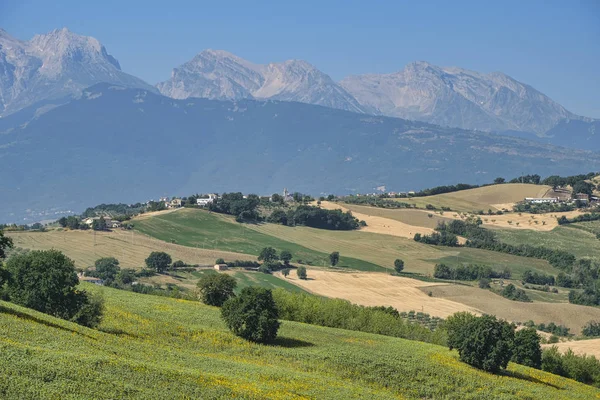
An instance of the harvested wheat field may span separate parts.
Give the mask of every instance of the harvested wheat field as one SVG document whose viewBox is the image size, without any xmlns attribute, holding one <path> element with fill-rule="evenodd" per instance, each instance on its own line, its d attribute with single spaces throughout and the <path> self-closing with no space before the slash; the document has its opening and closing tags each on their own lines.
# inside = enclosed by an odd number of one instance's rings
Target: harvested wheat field
<svg viewBox="0 0 600 400">
<path fill-rule="evenodd" d="M 352 210 L 344 204 L 345 205 L 326 201 L 321 202 L 321 208 L 333 210 L 340 209 L 343 211 L 352 211 L 353 215 L 360 220 L 364 220 L 368 226 L 361 228 L 361 231 L 379 234 L 384 234 L 412 239 L 416 233 L 428 235 L 434 232 L 433 227 L 417 226 L 402 222 L 396 219 L 391 219 L 383 216 L 379 216 L 375 213 L 365 214 Z"/>
<path fill-rule="evenodd" d="M 75 262 L 76 267 L 83 268 L 93 265 L 94 261 L 102 257 L 115 257 L 120 261 L 121 267 L 138 269 L 144 266 L 144 261 L 152 251 L 164 251 L 171 255 L 173 261 L 180 260 L 190 264 L 197 264 L 206 265 L 213 264 L 217 258 L 248 260 L 257 259 L 251 255 L 213 250 L 197 249 L 161 241 L 133 231 L 117 230 L 110 232 L 57 230 L 46 232 L 7 232 L 7 236 L 12 238 L 16 247 L 34 250 L 43 250 L 54 249 L 62 251 Z"/>
<path fill-rule="evenodd" d="M 445 318 L 459 311 L 468 311 L 479 314 L 479 310 L 454 301 L 435 297 L 430 297 L 418 288 L 435 285 L 448 285 L 444 283 L 433 283 L 379 273 L 352 273 L 331 271 L 311 268 L 308 272 L 308 280 L 300 280 L 293 273 L 286 279 L 312 293 L 328 297 L 344 299 L 360 305 L 371 306 L 391 306 L 400 311 L 420 311 L 438 317 Z"/>
<path fill-rule="evenodd" d="M 553 322 L 558 325 L 563 325 L 571 329 L 572 333 L 578 334 L 586 323 L 591 320 L 600 320 L 600 308 L 591 307 L 565 303 L 545 303 L 539 302 L 527 303 L 508 300 L 490 291 L 469 286 L 457 285 L 445 285 L 441 286 L 421 287 L 423 291 L 431 291 L 433 296 L 457 302 L 479 310 L 484 313 L 495 315 L 500 318 L 515 322 L 524 322 L 532 320 L 537 324 Z"/>
<path fill-rule="evenodd" d="M 549 348 L 555 345 L 561 352 L 565 352 L 570 349 L 577 354 L 582 354 L 594 356 L 600 360 L 600 339 L 589 339 L 587 340 L 571 341 L 556 343 L 558 344 L 550 344 L 542 345 L 543 348 Z"/>
</svg>

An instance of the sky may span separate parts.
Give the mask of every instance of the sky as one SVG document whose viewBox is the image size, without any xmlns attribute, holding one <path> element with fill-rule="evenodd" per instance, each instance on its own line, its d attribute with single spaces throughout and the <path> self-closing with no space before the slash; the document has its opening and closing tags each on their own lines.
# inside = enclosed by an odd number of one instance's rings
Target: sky
<svg viewBox="0 0 600 400">
<path fill-rule="evenodd" d="M 96 37 L 120 63 L 123 70 L 154 84 L 168 79 L 172 70 L 206 48 L 226 50 L 255 63 L 279 62 L 292 58 L 306 60 L 336 80 L 352 74 L 395 72 L 414 61 L 425 61 L 442 66 L 456 66 L 486 73 L 500 71 L 534 87 L 577 114 L 600 119 L 600 0 L 442 1 L 352 1 L 314 0 L 293 1 L 228 1 L 76 0 L 0 0 L 0 27 L 19 39 L 27 40 L 37 34 L 65 27 L 76 33 Z"/>
</svg>

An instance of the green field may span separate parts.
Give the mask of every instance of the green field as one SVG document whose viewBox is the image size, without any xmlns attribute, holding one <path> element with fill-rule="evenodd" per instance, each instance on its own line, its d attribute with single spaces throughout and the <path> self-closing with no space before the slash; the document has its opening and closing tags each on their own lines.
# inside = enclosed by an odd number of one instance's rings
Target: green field
<svg viewBox="0 0 600 400">
<path fill-rule="evenodd" d="M 501 185 L 494 185 L 449 193 L 423 197 L 416 197 L 408 199 L 394 199 L 400 202 L 404 202 L 413 204 L 420 208 L 425 208 L 426 205 L 430 204 L 438 208 L 445 207 L 450 207 L 453 211 L 470 212 L 476 212 L 480 210 L 486 212 L 490 209 L 496 211 L 503 208 L 494 205 L 512 203 L 524 200 L 525 197 L 542 197 L 551 187 L 542 185 L 524 184 L 503 184 Z"/>
<path fill-rule="evenodd" d="M 135 229 L 149 236 L 165 241 L 202 249 L 216 249 L 256 255 L 265 247 L 270 246 L 279 251 L 288 250 L 293 254 L 295 263 L 300 260 L 304 263 L 324 266 L 328 264 L 328 253 L 338 250 L 333 247 L 322 252 L 307 248 L 297 243 L 286 240 L 285 232 L 279 236 L 266 235 L 253 229 L 254 225 L 236 223 L 232 217 L 195 209 L 183 209 L 176 212 L 163 214 L 148 218 L 134 220 Z M 366 271 L 385 271 L 385 269 L 375 264 L 342 254 L 339 266 Z"/>
<path fill-rule="evenodd" d="M 578 257 L 592 257 L 600 260 L 600 241 L 593 232 L 600 227 L 597 221 L 595 222 L 580 223 L 560 226 L 548 232 L 538 232 L 527 230 L 506 229 L 500 230 L 494 230 L 500 240 L 507 243 L 515 245 L 522 244 L 528 244 L 536 246 L 543 246 L 551 248 L 563 250 L 571 253 Z"/>
<path fill-rule="evenodd" d="M 230 217 L 193 209 L 185 209 L 177 212 L 164 214 L 135 221 L 136 229 L 162 240 L 169 241 L 174 240 L 183 245 L 192 246 L 211 240 L 218 249 L 252 254 L 256 254 L 265 246 L 272 246 L 279 250 L 288 249 L 294 254 L 294 258 L 313 262 L 314 265 L 328 265 L 327 255 L 332 251 L 339 251 L 341 255 L 341 264 L 357 270 L 378 271 L 386 271 L 393 268 L 394 259 L 399 258 L 405 260 L 406 271 L 432 275 L 434 266 L 437 262 L 447 262 L 451 264 L 457 262 L 489 265 L 495 268 L 509 267 L 514 270 L 515 276 L 519 276 L 523 270 L 528 269 L 549 273 L 558 273 L 546 261 L 509 255 L 490 251 L 463 247 L 453 248 L 426 245 L 407 238 L 357 231 L 335 231 L 304 227 L 290 227 L 274 224 L 237 224 Z"/>
<path fill-rule="evenodd" d="M 251 344 L 229 333 L 220 318 L 218 309 L 193 302 L 146 295 L 87 285 L 86 290 L 102 292 L 108 309 L 105 318 L 98 330 L 89 329 L 4 302 L 0 302 L 0 390 L 3 399 L 109 399 L 124 398 L 139 399 L 232 398 L 255 399 L 298 399 L 302 398 L 337 399 L 421 399 L 425 398 L 470 399 L 588 399 L 600 396 L 598 389 L 537 370 L 510 364 L 507 373 L 495 375 L 476 370 L 458 361 L 456 353 L 439 346 L 401 339 L 283 321 L 277 341 L 271 345 Z"/>
</svg>

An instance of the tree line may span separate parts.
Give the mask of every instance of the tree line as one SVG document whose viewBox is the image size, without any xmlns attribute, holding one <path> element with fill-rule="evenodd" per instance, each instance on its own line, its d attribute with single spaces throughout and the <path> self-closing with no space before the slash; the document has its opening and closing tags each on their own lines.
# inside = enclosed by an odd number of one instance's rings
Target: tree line
<svg viewBox="0 0 600 400">
<path fill-rule="evenodd" d="M 471 281 L 483 279 L 495 279 L 499 278 L 504 279 L 510 279 L 511 275 L 510 269 L 505 268 L 501 271 L 497 271 L 488 266 L 476 265 L 471 264 L 467 265 L 459 265 L 454 268 L 443 263 L 434 265 L 434 277 L 440 279 L 452 280 Z"/>
</svg>

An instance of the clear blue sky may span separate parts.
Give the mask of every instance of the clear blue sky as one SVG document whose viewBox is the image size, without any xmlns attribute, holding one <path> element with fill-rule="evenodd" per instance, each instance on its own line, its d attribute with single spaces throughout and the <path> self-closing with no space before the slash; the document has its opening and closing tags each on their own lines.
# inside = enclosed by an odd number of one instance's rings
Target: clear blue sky
<svg viewBox="0 0 600 400">
<path fill-rule="evenodd" d="M 29 39 L 35 34 L 66 26 L 74 32 L 98 38 L 120 62 L 124 71 L 138 76 L 153 84 L 168 79 L 172 68 L 186 61 L 202 50 L 208 48 L 227 50 L 253 62 L 264 63 L 294 58 L 306 60 L 338 80 L 350 74 L 394 72 L 413 60 L 422 60 L 444 66 L 458 66 L 483 72 L 501 71 L 540 90 L 575 113 L 600 118 L 600 0 L 440 1 L 326 1 L 211 1 L 65 0 L 0 0 L 0 26 L 19 39 Z"/>
</svg>

